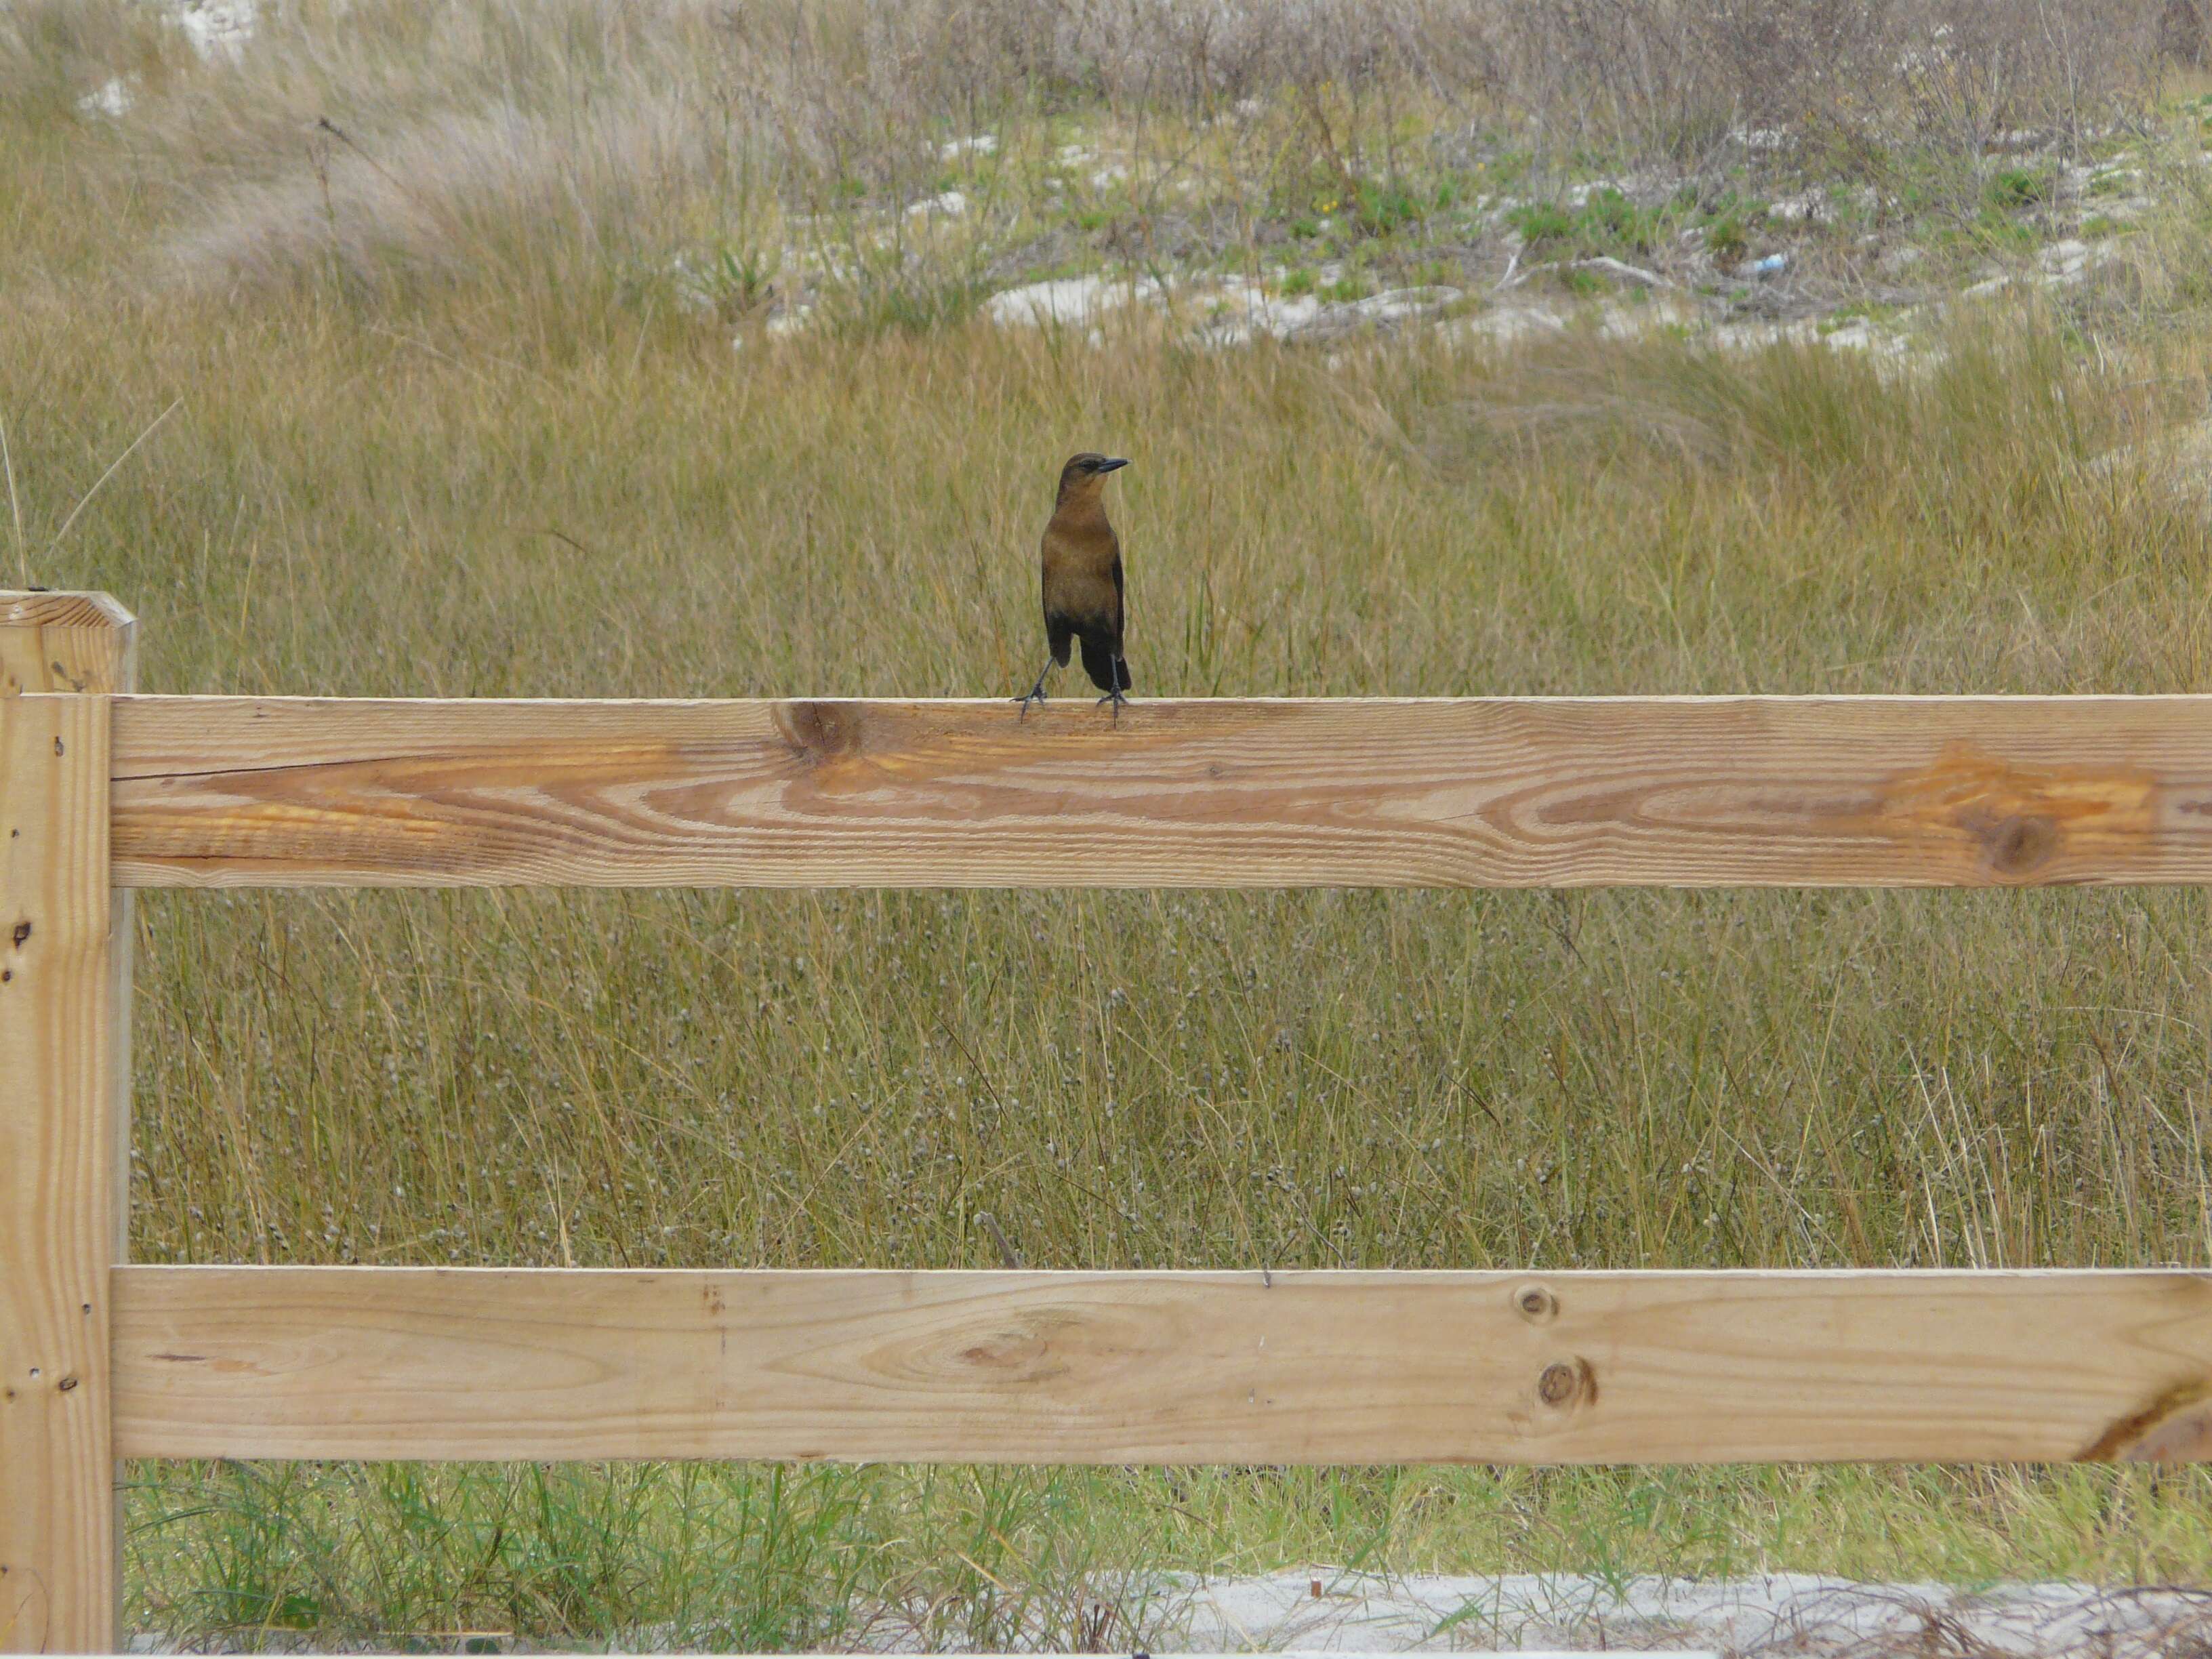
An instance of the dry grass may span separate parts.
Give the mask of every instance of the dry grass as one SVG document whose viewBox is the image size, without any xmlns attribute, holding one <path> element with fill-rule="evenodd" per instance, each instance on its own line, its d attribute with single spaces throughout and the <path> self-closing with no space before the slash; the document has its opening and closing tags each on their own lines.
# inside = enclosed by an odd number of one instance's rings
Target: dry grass
<svg viewBox="0 0 2212 1659">
<path fill-rule="evenodd" d="M 2160 227 L 2130 333 L 2091 351 L 2061 318 L 1955 329 L 1930 373 L 1898 377 L 1811 349 L 1735 358 L 1572 336 L 1510 361 L 1408 343 L 1198 356 L 1135 324 L 1100 349 L 886 309 L 876 327 L 743 349 L 651 276 L 668 248 L 774 234 L 848 177 L 871 202 L 905 185 L 878 94 L 926 59 L 920 107 L 950 136 L 1024 100 L 1039 146 L 1069 116 L 1184 132 L 1213 97 L 1264 96 L 1253 132 L 1346 132 L 1289 66 L 1237 69 L 1236 35 L 1138 49 L 1112 8 L 805 12 L 355 8 L 230 70 L 197 68 L 136 9 L 9 11 L 0 96 L 0 390 L 32 575 L 118 592 L 145 618 L 143 683 L 159 690 L 479 694 L 1013 693 L 1035 665 L 1029 552 L 1059 459 L 1099 444 L 1136 455 L 1116 501 L 1133 568 L 1133 659 L 1147 693 L 2212 690 L 2203 528 L 2137 478 L 2082 463 L 2203 403 L 2207 356 L 2175 317 L 2212 238 L 2188 198 Z M 2204 897 L 2138 894 L 163 896 L 143 904 L 134 1250 L 147 1260 L 984 1265 L 987 1211 L 1036 1266 L 2208 1262 Z M 574 1641 L 662 1621 L 684 1643 L 787 1647 L 905 1622 L 942 1641 L 1079 1640 L 1162 1629 L 1127 1573 L 1328 1559 L 1379 1565 L 2202 1580 L 2212 1559 L 2204 1480 L 2099 1470 L 1099 1472 L 147 1468 L 132 1502 L 134 1616 L 183 1635 L 396 1636 L 489 1626 Z M 1462 7 L 1385 11 L 1330 84 L 1372 113 Z M 130 58 L 150 102 L 119 125 L 79 119 L 73 98 Z M 732 67 L 731 132 L 708 142 L 701 91 Z M 79 512 L 90 484 L 173 398 L 184 405 Z"/>
<path fill-rule="evenodd" d="M 76 100 L 113 76 L 137 98 L 129 121 L 73 149 L 110 148 L 100 206 L 122 216 L 155 203 L 162 223 L 141 274 L 213 293 L 336 282 L 402 313 L 459 275 L 496 286 L 515 303 L 482 322 L 494 339 L 552 311 L 600 308 L 613 289 L 678 297 L 677 269 L 738 271 L 713 297 L 745 306 L 829 298 L 863 325 L 931 323 L 963 313 L 981 276 L 1098 259 L 1140 269 L 1192 258 L 1249 268 L 1316 201 L 1348 201 L 1370 245 L 1349 251 L 1399 272 L 1472 231 L 1458 220 L 1391 241 L 1430 203 L 1504 192 L 1543 200 L 1595 168 L 1668 182 L 1708 205 L 1812 182 L 1874 190 L 1886 219 L 1935 214 L 1971 228 L 2006 143 L 2033 138 L 2078 159 L 2137 126 L 2168 63 L 2156 50 L 2163 0 L 2083 10 L 2044 0 L 1768 7 L 1722 0 L 1314 0 L 1288 9 L 1263 0 L 768 0 L 745 7 L 669 0 L 617 8 L 493 0 L 428 9 L 390 0 L 295 0 L 272 13 L 244 65 L 201 65 L 155 9 L 126 0 L 22 0 L 0 20 L 0 89 L 52 131 L 81 127 Z M 922 227 L 902 210 L 954 186 L 971 202 L 957 226 Z M 1091 204 L 1046 199 L 1103 160 L 1125 179 Z M 996 142 L 993 153 L 946 148 L 977 133 Z"/>
</svg>

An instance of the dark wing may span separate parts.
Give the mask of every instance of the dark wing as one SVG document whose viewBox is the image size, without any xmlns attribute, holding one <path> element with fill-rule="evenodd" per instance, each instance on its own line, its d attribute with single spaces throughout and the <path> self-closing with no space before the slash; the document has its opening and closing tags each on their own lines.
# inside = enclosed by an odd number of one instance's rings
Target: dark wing
<svg viewBox="0 0 2212 1659">
<path fill-rule="evenodd" d="M 1115 638 L 1117 655 L 1121 649 L 1125 629 L 1124 574 L 1117 537 L 1111 567 L 1112 578 L 1115 593 L 1114 623 Z"/>
</svg>

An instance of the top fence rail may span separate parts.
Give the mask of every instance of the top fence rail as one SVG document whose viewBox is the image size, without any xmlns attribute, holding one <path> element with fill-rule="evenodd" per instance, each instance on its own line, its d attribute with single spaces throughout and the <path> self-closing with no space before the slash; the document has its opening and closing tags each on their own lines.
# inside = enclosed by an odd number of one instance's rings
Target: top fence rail
<svg viewBox="0 0 2212 1659">
<path fill-rule="evenodd" d="M 1804 696 L 1144 701 L 1114 719 L 1082 699 L 1021 714 L 1010 702 L 367 700 L 120 696 L 112 705 L 113 878 L 121 886 L 469 885 L 1024 887 L 1971 886 L 2212 882 L 2212 697 Z"/>
</svg>

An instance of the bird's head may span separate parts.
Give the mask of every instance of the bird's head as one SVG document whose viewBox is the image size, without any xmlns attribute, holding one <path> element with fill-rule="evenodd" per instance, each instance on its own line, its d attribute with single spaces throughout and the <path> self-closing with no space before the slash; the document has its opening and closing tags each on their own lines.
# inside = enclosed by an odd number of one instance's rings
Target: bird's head
<svg viewBox="0 0 2212 1659">
<path fill-rule="evenodd" d="M 1063 467 L 1059 486 L 1059 498 L 1064 501 L 1074 496 L 1097 494 L 1107 475 L 1129 465 L 1128 459 L 1086 452 L 1073 456 Z"/>
</svg>

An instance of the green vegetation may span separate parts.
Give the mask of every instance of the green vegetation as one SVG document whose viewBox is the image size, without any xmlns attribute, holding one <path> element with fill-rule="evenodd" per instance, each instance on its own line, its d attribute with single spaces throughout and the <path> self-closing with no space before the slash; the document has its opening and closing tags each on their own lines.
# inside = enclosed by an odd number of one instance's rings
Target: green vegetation
<svg viewBox="0 0 2212 1659">
<path fill-rule="evenodd" d="M 1507 223 L 1518 232 L 1531 250 L 1546 251 L 1572 241 L 1581 226 L 1578 216 L 1556 203 L 1535 203 L 1512 209 L 1506 216 Z"/>
<path fill-rule="evenodd" d="M 2033 252 L 2042 240 L 2037 228 L 1996 208 L 1990 206 L 1979 215 L 1963 240 L 1979 252 L 2002 257 L 2018 257 Z"/>
<path fill-rule="evenodd" d="M 1705 246 L 1717 264 L 1724 269 L 1729 268 L 1742 259 L 1748 252 L 1749 238 L 1743 219 L 1735 213 L 1722 213 L 1712 219 L 1706 227 Z"/>
<path fill-rule="evenodd" d="M 2001 212 L 2015 212 L 2038 205 L 2050 198 L 2053 181 L 2046 171 L 2019 167 L 2004 167 L 1993 172 L 1984 188 L 1984 200 L 1990 208 Z"/>
<path fill-rule="evenodd" d="M 1387 235 L 1401 228 L 1419 223 L 1427 212 L 1427 204 L 1398 184 L 1362 183 L 1353 198 L 1357 223 L 1363 233 L 1370 235 Z"/>
<path fill-rule="evenodd" d="M 1579 206 L 1571 208 L 1554 203 L 1534 203 L 1510 210 L 1505 219 L 1522 236 L 1532 258 L 1545 258 L 1638 256 L 1647 254 L 1671 222 L 1664 210 L 1641 208 L 1618 188 L 1601 186 L 1592 190 Z"/>
</svg>

